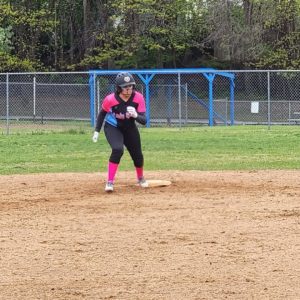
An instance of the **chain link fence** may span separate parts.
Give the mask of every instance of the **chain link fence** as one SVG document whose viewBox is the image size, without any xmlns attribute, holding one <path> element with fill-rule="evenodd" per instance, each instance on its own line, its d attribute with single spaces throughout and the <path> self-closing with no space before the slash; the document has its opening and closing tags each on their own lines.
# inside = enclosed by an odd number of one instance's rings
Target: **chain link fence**
<svg viewBox="0 0 300 300">
<path fill-rule="evenodd" d="M 44 130 L 49 131 L 84 128 L 88 127 L 90 118 L 89 107 L 89 95 L 88 74 L 84 73 L 62 73 L 24 74 L 10 74 L 0 75 L 0 122 L 2 132 L 11 133 L 15 132 Z"/>
<path fill-rule="evenodd" d="M 227 71 L 234 75 L 234 94 L 229 86 L 232 82 L 218 70 L 218 75 L 211 71 L 207 72 L 214 75 L 208 81 L 207 74 L 185 72 L 156 74 L 149 79 L 151 69 L 148 75 L 134 74 L 137 90 L 144 94 L 147 104 L 147 111 L 149 119 L 148 126 L 185 126 L 259 124 L 272 125 L 276 124 L 293 125 L 300 124 L 300 71 Z M 91 72 L 66 72 L 64 73 L 16 73 L 0 74 L 0 130 L 2 134 L 43 131 L 91 130 L 104 97 L 115 90 L 114 82 L 116 74 L 97 74 L 91 86 Z M 210 96 L 214 100 L 210 104 Z M 209 123 L 212 117 L 213 124 Z"/>
<path fill-rule="evenodd" d="M 271 125 L 278 124 L 294 125 L 300 123 L 300 80 L 300 71 L 262 71 L 260 72 L 236 72 L 235 85 L 235 124 L 267 124 Z M 256 109 L 253 109 L 254 105 Z"/>
</svg>

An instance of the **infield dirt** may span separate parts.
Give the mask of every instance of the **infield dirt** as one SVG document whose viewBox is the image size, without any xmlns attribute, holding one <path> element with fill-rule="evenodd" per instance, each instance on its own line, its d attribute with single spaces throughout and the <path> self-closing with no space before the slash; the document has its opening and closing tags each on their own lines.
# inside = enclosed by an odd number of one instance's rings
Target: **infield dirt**
<svg viewBox="0 0 300 300">
<path fill-rule="evenodd" d="M 188 171 L 146 172 L 147 179 L 172 180 L 172 186 L 143 189 L 135 186 L 134 172 L 119 172 L 116 180 L 115 193 L 105 194 L 103 190 L 106 175 L 102 173 L 79 173 L 0 176 L 0 299 L 184 299 L 300 299 L 300 170 L 293 171 L 213 172 Z"/>
</svg>

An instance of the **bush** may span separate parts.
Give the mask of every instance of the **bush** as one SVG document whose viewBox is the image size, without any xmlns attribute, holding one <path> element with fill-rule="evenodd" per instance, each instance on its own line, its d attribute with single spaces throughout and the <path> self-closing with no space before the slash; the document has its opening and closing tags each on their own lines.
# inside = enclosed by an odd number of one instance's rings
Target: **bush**
<svg viewBox="0 0 300 300">
<path fill-rule="evenodd" d="M 25 59 L 23 60 L 13 55 L 7 53 L 1 52 L 0 53 L 0 72 L 31 72 L 42 69 L 41 65 L 39 63 L 30 61 L 31 60 Z"/>
</svg>

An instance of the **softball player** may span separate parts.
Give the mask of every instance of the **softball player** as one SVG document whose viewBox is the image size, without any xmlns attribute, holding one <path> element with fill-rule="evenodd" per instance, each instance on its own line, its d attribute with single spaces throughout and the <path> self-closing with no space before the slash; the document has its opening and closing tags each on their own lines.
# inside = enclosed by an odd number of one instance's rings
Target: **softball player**
<svg viewBox="0 0 300 300">
<path fill-rule="evenodd" d="M 107 182 L 105 188 L 105 192 L 112 192 L 114 188 L 114 180 L 122 156 L 124 152 L 124 144 L 126 147 L 134 163 L 138 182 L 141 187 L 148 187 L 148 184 L 143 175 L 143 166 L 144 162 L 139 131 L 136 125 L 136 121 L 142 125 L 146 125 L 146 118 L 145 114 L 146 110 L 145 103 L 143 95 L 135 90 L 135 86 L 136 84 L 131 74 L 126 72 L 121 72 L 116 77 L 116 91 L 113 93 L 105 97 L 102 103 L 102 108 L 98 115 L 94 134 L 92 139 L 96 143 L 103 123 L 104 121 L 104 132 L 107 140 L 111 147 L 112 151 L 109 160 Z"/>
</svg>

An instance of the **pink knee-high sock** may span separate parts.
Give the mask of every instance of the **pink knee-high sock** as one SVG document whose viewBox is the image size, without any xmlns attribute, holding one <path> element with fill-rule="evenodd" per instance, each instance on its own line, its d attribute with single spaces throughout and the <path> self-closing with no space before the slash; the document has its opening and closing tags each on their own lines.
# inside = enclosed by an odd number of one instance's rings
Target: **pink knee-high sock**
<svg viewBox="0 0 300 300">
<path fill-rule="evenodd" d="M 112 181 L 113 182 L 118 168 L 119 164 L 113 163 L 114 162 L 109 162 L 108 165 L 108 181 Z"/>
<path fill-rule="evenodd" d="M 143 167 L 136 167 L 136 173 L 137 179 L 139 179 L 143 177 Z"/>
</svg>

